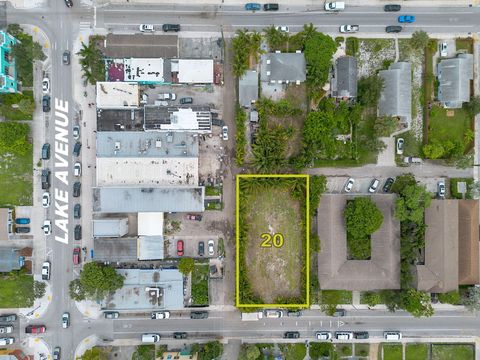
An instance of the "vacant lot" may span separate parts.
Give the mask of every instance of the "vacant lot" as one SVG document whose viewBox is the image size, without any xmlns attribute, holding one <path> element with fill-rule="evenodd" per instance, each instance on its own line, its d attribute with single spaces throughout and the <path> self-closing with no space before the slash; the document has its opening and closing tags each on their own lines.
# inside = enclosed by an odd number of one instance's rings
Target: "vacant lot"
<svg viewBox="0 0 480 360">
<path fill-rule="evenodd" d="M 432 344 L 432 360 L 473 360 L 475 357 L 474 350 L 474 346 L 469 344 Z"/>
<path fill-rule="evenodd" d="M 191 288 L 192 304 L 195 305 L 208 305 L 209 301 L 209 286 L 208 282 L 209 270 L 208 264 L 196 264 L 194 270 L 192 274 L 192 290 Z"/>
<path fill-rule="evenodd" d="M 0 206 L 3 207 L 18 205 L 32 205 L 32 152 L 31 150 L 24 156 L 20 156 L 7 153 L 0 153 Z"/>
<path fill-rule="evenodd" d="M 403 349 L 401 344 L 383 344 L 381 349 L 383 349 L 383 360 L 402 360 L 403 356 Z"/>
<path fill-rule="evenodd" d="M 408 344 L 407 343 L 406 348 L 405 360 L 427 360 L 428 358 L 428 352 L 429 344 Z"/>
<path fill-rule="evenodd" d="M 0 308 L 16 308 L 31 307 L 33 304 L 33 291 L 34 293 L 33 284 L 33 277 L 20 271 L 16 271 L 0 276 Z"/>
<path fill-rule="evenodd" d="M 240 220 L 240 225 L 244 231 L 240 231 L 240 242 L 242 258 L 240 260 L 241 268 L 239 276 L 246 279 L 256 303 L 306 303 L 304 291 L 305 287 L 305 262 L 306 252 L 305 227 L 304 222 L 306 209 L 305 201 L 292 197 L 289 185 L 283 182 L 255 184 L 258 178 L 241 178 L 240 184 L 247 182 L 252 185 L 246 190 L 243 186 L 241 191 Z M 299 183 L 305 185 L 305 178 L 295 178 Z M 275 238 L 275 234 L 281 234 L 283 241 Z M 270 181 L 269 177 L 259 179 Z M 240 291 L 245 291 L 244 287 L 240 286 Z M 288 182 L 292 179 L 284 179 Z"/>
</svg>

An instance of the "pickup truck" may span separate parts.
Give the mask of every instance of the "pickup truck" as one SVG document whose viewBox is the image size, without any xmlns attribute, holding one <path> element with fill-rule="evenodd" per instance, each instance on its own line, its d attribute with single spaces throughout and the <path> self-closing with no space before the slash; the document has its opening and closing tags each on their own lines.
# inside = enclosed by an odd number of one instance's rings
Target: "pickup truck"
<svg viewBox="0 0 480 360">
<path fill-rule="evenodd" d="M 359 25 L 341 25 L 339 29 L 341 33 L 355 33 L 359 31 Z"/>
</svg>

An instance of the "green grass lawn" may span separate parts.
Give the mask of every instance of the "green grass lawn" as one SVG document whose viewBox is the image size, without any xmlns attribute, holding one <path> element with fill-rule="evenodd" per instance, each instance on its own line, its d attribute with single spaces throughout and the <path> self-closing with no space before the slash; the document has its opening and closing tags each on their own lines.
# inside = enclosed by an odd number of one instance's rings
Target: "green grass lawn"
<svg viewBox="0 0 480 360">
<path fill-rule="evenodd" d="M 456 41 L 456 49 L 457 51 L 462 50 L 466 50 L 466 52 L 471 53 L 473 53 L 473 39 L 471 38 L 457 38 Z"/>
<path fill-rule="evenodd" d="M 403 349 L 401 344 L 382 344 L 383 350 L 383 360 L 402 360 Z"/>
<path fill-rule="evenodd" d="M 352 349 L 352 344 L 335 344 L 335 346 L 337 353 L 341 356 L 350 356 L 353 354 Z"/>
<path fill-rule="evenodd" d="M 5 207 L 17 205 L 32 205 L 32 194 L 33 190 L 32 177 L 33 167 L 32 150 L 24 156 L 16 156 L 6 153 L 0 154 L 0 206 Z"/>
<path fill-rule="evenodd" d="M 427 360 L 428 358 L 428 344 L 407 344 L 406 347 L 406 351 L 405 360 Z"/>
<path fill-rule="evenodd" d="M 0 101 L 2 105 L 0 107 L 0 113 L 8 120 L 32 120 L 33 112 L 35 108 L 35 104 L 33 96 L 33 91 L 27 90 L 22 92 L 23 94 L 18 93 L 14 94 L 0 94 Z M 33 104 L 31 109 L 24 112 L 18 106 L 18 105 L 22 99 L 27 99 Z M 17 105 L 12 107 L 13 104 Z"/>
<path fill-rule="evenodd" d="M 430 119 L 428 133 L 428 138 L 429 142 L 436 140 L 442 143 L 448 140 L 453 142 L 457 141 L 463 143 L 466 130 L 471 128 L 472 119 L 468 115 L 464 109 L 452 109 L 455 115 L 451 117 L 447 117 L 447 109 L 434 105 L 430 112 Z"/>
<path fill-rule="evenodd" d="M 475 357 L 473 344 L 432 344 L 432 360 L 473 360 Z"/>
<path fill-rule="evenodd" d="M 208 196 L 214 196 L 221 195 L 222 189 L 220 186 L 206 186 L 205 189 L 205 195 Z"/>
<path fill-rule="evenodd" d="M 33 277 L 20 271 L 21 272 L 14 272 L 5 274 L 0 277 L 0 308 L 20 308 L 33 306 L 33 298 L 34 300 L 33 291 Z"/>
<path fill-rule="evenodd" d="M 356 344 L 355 345 L 355 356 L 360 356 L 364 357 L 369 356 L 370 346 L 370 344 L 358 343 Z"/>
<path fill-rule="evenodd" d="M 192 274 L 192 288 L 191 292 L 193 305 L 207 305 L 209 301 L 208 287 L 208 283 L 209 269 L 208 264 L 195 264 L 195 268 Z"/>
<path fill-rule="evenodd" d="M 303 360 L 306 354 L 306 348 L 304 343 L 299 343 L 295 344 L 285 344 L 279 345 L 279 347 L 285 358 L 285 360 Z"/>
<path fill-rule="evenodd" d="M 339 301 L 336 303 L 341 304 L 351 304 L 352 302 L 352 292 L 347 290 L 323 290 L 321 291 L 322 303 L 330 303 L 333 301 Z"/>
</svg>

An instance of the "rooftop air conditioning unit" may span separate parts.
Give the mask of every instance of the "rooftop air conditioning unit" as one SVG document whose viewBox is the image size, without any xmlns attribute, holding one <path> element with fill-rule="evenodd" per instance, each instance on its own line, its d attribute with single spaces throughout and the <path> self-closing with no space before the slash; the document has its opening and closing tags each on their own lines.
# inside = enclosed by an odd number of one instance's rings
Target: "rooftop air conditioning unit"
<svg viewBox="0 0 480 360">
<path fill-rule="evenodd" d="M 267 59 L 266 63 L 269 64 L 271 63 L 271 60 L 269 59 Z"/>
<path fill-rule="evenodd" d="M 162 141 L 160 140 L 156 140 L 155 145 L 156 148 L 161 148 L 162 145 Z"/>
<path fill-rule="evenodd" d="M 120 150 L 121 146 L 121 143 L 118 141 L 116 141 L 114 146 L 115 150 Z"/>
</svg>

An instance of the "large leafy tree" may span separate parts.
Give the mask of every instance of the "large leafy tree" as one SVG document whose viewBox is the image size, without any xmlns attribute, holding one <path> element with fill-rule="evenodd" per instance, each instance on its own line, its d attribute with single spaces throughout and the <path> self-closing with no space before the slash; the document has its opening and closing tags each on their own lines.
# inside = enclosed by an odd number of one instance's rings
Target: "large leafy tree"
<svg viewBox="0 0 480 360">
<path fill-rule="evenodd" d="M 269 47 L 270 51 L 279 50 L 285 43 L 288 39 L 288 34 L 282 31 L 281 31 L 274 26 L 273 25 L 269 27 L 264 29 L 265 37 Z"/>
<path fill-rule="evenodd" d="M 29 141 L 28 137 L 30 132 L 30 129 L 28 124 L 11 121 L 7 121 L 5 122 L 0 122 L 0 150 L 4 153 L 11 153 L 17 155 L 24 155 L 29 152 L 32 146 Z"/>
<path fill-rule="evenodd" d="M 82 300 L 86 298 L 96 300 L 103 299 L 108 294 L 122 287 L 124 282 L 124 277 L 116 272 L 116 271 L 113 267 L 93 262 L 90 262 L 84 265 L 83 270 L 80 275 L 79 281 L 73 281 L 70 285 L 69 289 L 71 294 L 74 294 L 76 300 Z"/>
<path fill-rule="evenodd" d="M 427 191 L 425 186 L 417 185 L 408 185 L 400 192 L 401 196 L 397 199 L 396 206 L 396 217 L 401 221 L 410 221 L 421 225 L 423 222 L 425 208 L 429 207 L 431 200 L 431 194 Z"/>
<path fill-rule="evenodd" d="M 359 79 L 358 84 L 358 100 L 362 105 L 367 106 L 376 106 L 380 97 L 384 84 L 383 79 L 379 75 L 375 74 L 367 77 L 363 77 Z"/>
<path fill-rule="evenodd" d="M 336 52 L 337 46 L 334 40 L 330 36 L 315 31 L 307 34 L 305 34 L 305 40 L 304 51 L 307 64 L 308 73 L 307 74 L 307 81 L 310 86 L 314 88 L 321 88 L 326 83 L 331 66 L 333 54 Z"/>
<path fill-rule="evenodd" d="M 411 313 L 415 317 L 428 317 L 432 316 L 434 312 L 433 308 L 431 304 L 431 299 L 430 294 L 411 288 L 402 292 L 402 300 L 403 308 L 407 311 Z"/>
<path fill-rule="evenodd" d="M 239 355 L 239 360 L 256 360 L 260 357 L 261 353 L 257 346 L 255 345 L 254 345 L 247 344 L 243 346 Z"/>
<path fill-rule="evenodd" d="M 94 85 L 98 81 L 105 81 L 105 67 L 103 57 L 103 55 L 92 38 L 88 45 L 82 42 L 82 46 L 79 52 L 77 53 L 80 57 L 80 62 L 83 72 L 83 76 L 90 84 Z"/>
<path fill-rule="evenodd" d="M 183 258 L 179 261 L 178 265 L 178 268 L 181 273 L 186 276 L 194 270 L 195 265 L 194 263 L 194 259 L 190 258 Z"/>
<path fill-rule="evenodd" d="M 412 35 L 412 37 L 410 41 L 411 43 L 411 47 L 414 49 L 423 49 L 427 47 L 429 40 L 429 38 L 428 33 L 422 30 L 416 30 Z"/>
</svg>

